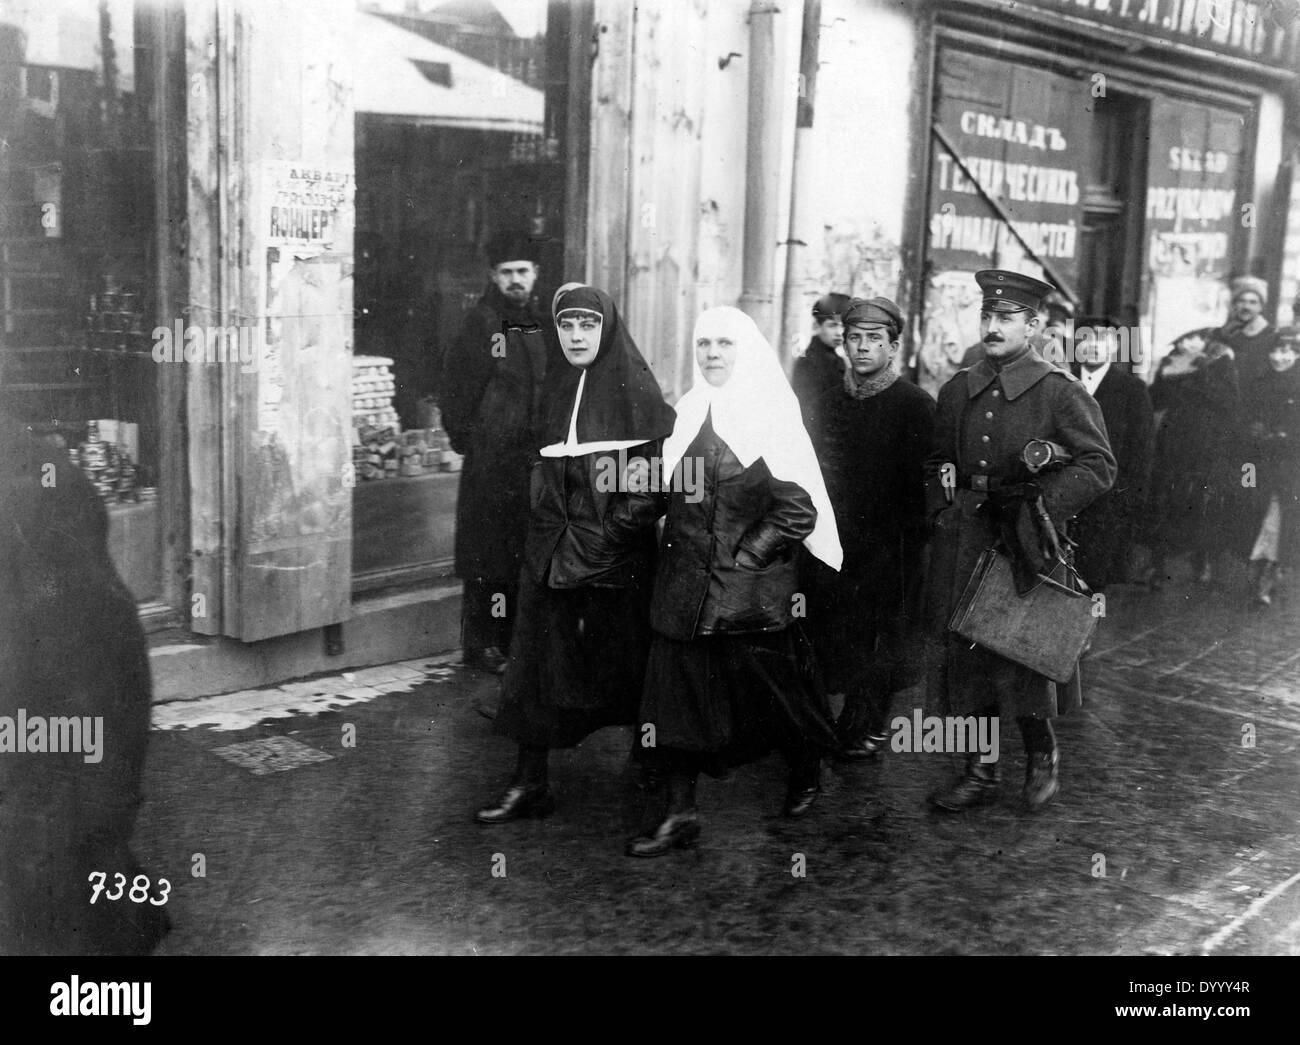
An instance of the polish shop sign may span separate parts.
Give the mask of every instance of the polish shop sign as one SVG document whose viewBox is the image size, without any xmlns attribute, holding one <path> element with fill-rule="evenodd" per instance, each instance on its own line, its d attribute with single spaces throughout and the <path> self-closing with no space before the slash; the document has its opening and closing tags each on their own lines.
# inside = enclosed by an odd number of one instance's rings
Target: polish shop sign
<svg viewBox="0 0 1300 1045">
<path fill-rule="evenodd" d="M 1252 60 L 1269 65 L 1287 66 L 1295 53 L 1295 35 L 1300 24 L 1300 0 L 1032 0 L 1028 8 L 1051 9 L 1062 14 L 1134 32 L 1163 41 L 1188 45 L 1224 55 Z"/>
</svg>

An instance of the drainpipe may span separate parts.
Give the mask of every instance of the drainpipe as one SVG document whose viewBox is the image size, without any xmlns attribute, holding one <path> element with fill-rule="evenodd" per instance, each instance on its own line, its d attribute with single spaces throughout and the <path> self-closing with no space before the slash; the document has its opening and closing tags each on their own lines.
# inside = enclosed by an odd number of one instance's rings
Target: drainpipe
<svg viewBox="0 0 1300 1045">
<path fill-rule="evenodd" d="M 788 369 L 795 348 L 807 338 L 809 329 L 809 310 L 805 308 L 803 268 L 809 247 L 808 239 L 814 232 L 809 223 L 808 187 L 813 175 L 814 157 L 812 146 L 816 81 L 819 64 L 819 44 L 822 0 L 806 0 L 804 7 L 800 59 L 800 87 L 793 152 L 789 230 L 786 245 L 786 267 L 783 300 L 783 322 L 778 354 Z"/>
<path fill-rule="evenodd" d="M 779 7 L 771 0 L 752 0 L 749 12 L 749 85 L 747 127 L 747 160 L 742 288 L 739 304 L 769 340 L 779 340 L 780 332 L 775 308 L 776 272 L 776 251 L 780 237 L 778 225 L 781 147 L 782 83 L 777 42 L 776 24 Z"/>
</svg>

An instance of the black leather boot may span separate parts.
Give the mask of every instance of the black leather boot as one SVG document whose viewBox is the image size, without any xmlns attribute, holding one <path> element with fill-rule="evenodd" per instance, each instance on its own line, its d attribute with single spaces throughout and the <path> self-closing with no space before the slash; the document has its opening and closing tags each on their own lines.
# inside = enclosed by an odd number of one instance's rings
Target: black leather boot
<svg viewBox="0 0 1300 1045">
<path fill-rule="evenodd" d="M 886 738 L 878 709 L 871 706 L 874 702 L 852 694 L 847 699 L 836 724 L 836 732 L 841 744 L 834 753 L 837 758 L 850 761 L 861 761 L 875 757 L 885 745 Z"/>
<path fill-rule="evenodd" d="M 668 774 L 669 807 L 667 816 L 651 833 L 633 838 L 627 844 L 625 850 L 627 855 L 635 857 L 654 857 L 665 855 L 675 848 L 689 848 L 695 844 L 700 834 L 700 827 L 695 802 L 696 772 L 676 770 Z"/>
<path fill-rule="evenodd" d="M 489 646 L 478 648 L 466 648 L 463 653 L 463 664 L 496 675 L 503 675 L 507 664 L 507 658 L 497 646 Z"/>
<path fill-rule="evenodd" d="M 939 810 L 957 812 L 990 804 L 996 800 L 1000 772 L 998 762 L 982 763 L 978 754 L 968 754 L 964 775 L 951 786 L 930 796 L 930 803 Z"/>
<path fill-rule="evenodd" d="M 1024 799 L 1030 810 L 1037 810 L 1055 798 L 1059 792 L 1058 773 L 1059 754 L 1055 749 L 1050 752 L 1027 752 L 1026 777 L 1023 792 Z"/>
<path fill-rule="evenodd" d="M 789 774 L 786 799 L 783 812 L 786 817 L 796 819 L 807 814 L 820 794 L 820 757 L 815 753 L 802 751 L 787 756 L 789 767 Z"/>
<path fill-rule="evenodd" d="M 1041 809 L 1059 793 L 1058 775 L 1057 770 L 1059 759 L 1055 736 L 1049 719 L 1022 718 L 1018 720 L 1026 748 L 1026 776 L 1023 791 L 1024 802 L 1030 810 Z"/>
<path fill-rule="evenodd" d="M 554 802 L 549 792 L 548 779 L 548 749 L 521 745 L 515 775 L 510 785 L 492 806 L 480 809 L 474 819 L 481 824 L 494 824 L 507 822 L 525 817 L 543 817 L 554 810 Z"/>
</svg>

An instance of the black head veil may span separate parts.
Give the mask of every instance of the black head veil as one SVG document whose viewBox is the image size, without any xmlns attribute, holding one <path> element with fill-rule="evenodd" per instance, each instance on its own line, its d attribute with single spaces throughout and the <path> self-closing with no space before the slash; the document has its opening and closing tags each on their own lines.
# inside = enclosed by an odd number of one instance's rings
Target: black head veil
<svg viewBox="0 0 1300 1045">
<path fill-rule="evenodd" d="M 589 286 L 578 285 L 560 289 L 553 303 L 553 320 L 566 310 L 577 309 L 598 313 L 603 319 L 599 349 L 595 361 L 587 368 L 577 420 L 576 435 L 579 443 L 635 440 L 643 443 L 665 438 L 672 432 L 676 413 L 665 401 L 655 377 L 633 341 L 608 293 Z M 546 393 L 547 417 L 543 445 L 563 443 L 567 437 L 582 370 L 561 358 L 548 368 Z"/>
</svg>

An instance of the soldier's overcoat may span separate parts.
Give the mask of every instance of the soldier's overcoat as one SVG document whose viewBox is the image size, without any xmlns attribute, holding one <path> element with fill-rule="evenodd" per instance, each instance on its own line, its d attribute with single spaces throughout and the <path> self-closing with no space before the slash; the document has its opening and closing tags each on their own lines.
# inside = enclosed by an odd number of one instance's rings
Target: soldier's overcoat
<svg viewBox="0 0 1300 1045">
<path fill-rule="evenodd" d="M 1048 679 L 980 648 L 974 650 L 947 629 L 951 615 L 983 551 L 995 543 L 998 535 L 985 488 L 1029 479 L 1020 455 L 1030 439 L 1048 440 L 1063 446 L 1072 457 L 1071 464 L 1037 478 L 1050 517 L 1058 529 L 1111 487 L 1117 471 L 1100 408 L 1075 377 L 1030 351 L 998 370 L 986 359 L 957 373 L 939 392 L 935 446 L 927 462 L 927 505 L 934 520 L 930 568 L 926 583 L 925 616 L 931 634 L 942 645 L 937 683 L 955 714 L 997 705 L 1003 715 L 1050 717 L 1058 712 L 1056 688 Z M 943 491 L 944 464 L 954 464 L 955 491 L 950 505 Z"/>
</svg>

